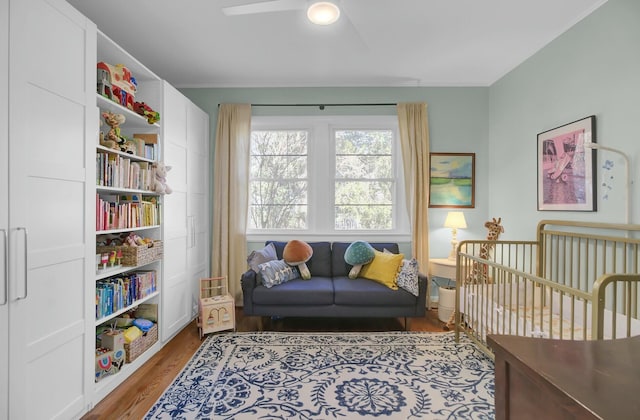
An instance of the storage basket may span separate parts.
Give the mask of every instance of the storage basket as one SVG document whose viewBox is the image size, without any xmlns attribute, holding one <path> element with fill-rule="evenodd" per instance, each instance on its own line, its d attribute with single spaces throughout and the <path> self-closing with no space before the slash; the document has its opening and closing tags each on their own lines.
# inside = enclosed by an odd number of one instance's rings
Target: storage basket
<svg viewBox="0 0 640 420">
<path fill-rule="evenodd" d="M 138 246 L 134 247 L 130 246 L 100 246 L 96 247 L 96 253 L 101 254 L 114 252 L 122 251 L 121 265 L 126 266 L 140 266 L 150 263 L 163 257 L 163 241 L 153 241 L 152 246 Z"/>
<path fill-rule="evenodd" d="M 131 363 L 132 362 L 145 351 L 151 347 L 158 339 L 158 325 L 154 324 L 147 332 L 147 333 L 135 340 L 130 343 L 126 343 L 124 344 L 126 355 L 126 363 Z"/>
</svg>

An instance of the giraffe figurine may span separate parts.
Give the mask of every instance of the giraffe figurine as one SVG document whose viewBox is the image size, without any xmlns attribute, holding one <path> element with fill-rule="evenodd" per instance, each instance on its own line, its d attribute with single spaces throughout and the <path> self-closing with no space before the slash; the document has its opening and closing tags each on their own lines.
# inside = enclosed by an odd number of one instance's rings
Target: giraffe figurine
<svg viewBox="0 0 640 420">
<path fill-rule="evenodd" d="M 487 240 L 490 241 L 497 241 L 501 233 L 503 233 L 505 229 L 501 225 L 501 218 L 493 218 L 492 220 L 485 223 L 485 227 L 488 229 Z M 489 259 L 492 249 L 493 251 L 494 244 L 485 243 L 481 245 L 479 257 L 483 259 Z"/>
<path fill-rule="evenodd" d="M 486 241 L 497 241 L 500 235 L 504 230 L 503 226 L 501 226 L 501 218 L 494 218 L 491 220 L 486 222 L 485 226 L 488 230 Z M 474 262 L 471 273 L 471 279 L 476 283 L 484 283 L 488 280 L 488 265 Z M 480 249 L 479 257 L 486 260 L 489 260 L 495 244 L 491 243 L 482 243 Z"/>
<path fill-rule="evenodd" d="M 478 283 L 488 281 L 488 269 L 487 265 L 476 262 L 474 262 L 471 271 L 471 273 L 467 279 L 467 283 Z M 491 220 L 486 222 L 484 226 L 488 229 L 486 240 L 489 241 L 498 241 L 500 234 L 504 232 L 504 228 L 501 224 L 501 218 L 494 218 Z M 480 248 L 479 257 L 486 260 L 490 260 L 491 252 L 496 244 L 493 243 L 482 243 Z M 454 311 L 445 325 L 448 328 L 454 323 L 455 313 Z"/>
</svg>

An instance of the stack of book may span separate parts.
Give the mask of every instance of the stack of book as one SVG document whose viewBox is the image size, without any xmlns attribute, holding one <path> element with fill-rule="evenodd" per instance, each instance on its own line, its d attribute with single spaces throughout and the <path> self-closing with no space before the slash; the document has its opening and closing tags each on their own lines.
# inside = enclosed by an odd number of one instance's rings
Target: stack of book
<svg viewBox="0 0 640 420">
<path fill-rule="evenodd" d="M 160 219 L 157 197 L 153 196 L 136 196 L 102 195 L 98 193 L 96 196 L 96 230 L 103 231 L 113 229 L 121 229 L 136 228 L 148 226 L 154 226 L 158 224 Z"/>
<path fill-rule="evenodd" d="M 128 189 L 134 189 L 148 191 L 152 191 L 155 179 L 155 173 L 151 163 L 134 161 L 128 158 L 118 155 L 105 152 L 98 152 L 96 156 L 96 180 L 98 186 L 110 187 Z"/>
<path fill-rule="evenodd" d="M 149 271 L 138 271 L 122 276 L 114 277 L 98 281 L 96 284 L 96 319 L 100 319 L 118 311 L 131 305 L 135 302 L 153 293 L 157 290 L 157 279 L 155 270 Z"/>
</svg>

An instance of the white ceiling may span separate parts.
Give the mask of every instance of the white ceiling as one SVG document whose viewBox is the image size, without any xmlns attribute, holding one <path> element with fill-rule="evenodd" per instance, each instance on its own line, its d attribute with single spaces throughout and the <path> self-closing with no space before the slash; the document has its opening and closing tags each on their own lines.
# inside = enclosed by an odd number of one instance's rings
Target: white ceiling
<svg viewBox="0 0 640 420">
<path fill-rule="evenodd" d="M 341 0 L 343 15 L 336 24 L 324 27 L 309 23 L 303 10 L 225 17 L 222 7 L 253 3 L 246 0 L 67 0 L 75 7 L 97 24 L 98 28 L 158 75 L 176 87 L 274 87 L 297 86 L 489 86 L 608 0 Z"/>
</svg>

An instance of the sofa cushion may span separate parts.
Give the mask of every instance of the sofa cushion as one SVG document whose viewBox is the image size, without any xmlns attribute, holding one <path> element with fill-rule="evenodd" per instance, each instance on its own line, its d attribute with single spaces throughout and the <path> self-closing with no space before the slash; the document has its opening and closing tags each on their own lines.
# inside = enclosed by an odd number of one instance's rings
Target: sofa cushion
<svg viewBox="0 0 640 420">
<path fill-rule="evenodd" d="M 373 260 L 368 264 L 364 265 L 358 277 L 361 277 L 378 282 L 394 290 L 398 290 L 397 278 L 404 255 L 400 254 L 386 253 L 374 250 L 375 256 Z"/>
<path fill-rule="evenodd" d="M 274 260 L 277 260 L 277 256 L 275 246 L 272 244 L 267 244 L 263 249 L 257 250 L 252 251 L 247 258 L 247 262 L 250 268 L 256 272 L 258 272 L 258 267 L 260 264 Z"/>
<path fill-rule="evenodd" d="M 410 259 L 404 259 L 401 268 L 400 272 L 397 277 L 398 286 L 409 292 L 415 296 L 419 296 L 419 269 L 417 260 L 414 258 Z"/>
<path fill-rule="evenodd" d="M 401 267 L 397 277 L 397 282 L 398 286 L 410 292 L 415 296 L 419 296 L 419 284 L 418 286 L 419 278 L 419 268 L 417 260 L 414 258 L 409 259 L 403 259 Z M 385 248 L 384 251 L 386 253 L 391 253 L 389 250 Z"/>
<path fill-rule="evenodd" d="M 313 255 L 306 264 L 311 273 L 312 278 L 315 276 L 326 277 L 330 277 L 332 272 L 331 263 L 331 244 L 328 242 L 307 242 L 313 250 Z M 266 243 L 273 243 L 276 249 L 278 259 L 282 259 L 284 247 L 286 246 L 287 242 L 277 241 L 269 241 Z"/>
<path fill-rule="evenodd" d="M 258 274 L 263 285 L 268 288 L 281 284 L 300 277 L 300 274 L 297 269 L 289 265 L 283 260 L 274 260 L 263 263 L 258 266 Z"/>
<path fill-rule="evenodd" d="M 352 265 L 347 264 L 344 259 L 344 255 L 351 242 L 334 242 L 332 246 L 332 271 L 333 276 L 347 276 L 352 267 Z M 397 243 L 384 243 L 368 242 L 375 249 L 379 251 L 386 249 L 396 254 L 399 253 L 399 248 Z"/>
<path fill-rule="evenodd" d="M 335 305 L 367 306 L 416 306 L 416 297 L 403 289 L 393 290 L 379 283 L 363 278 L 350 279 L 346 276 L 334 278 L 335 301 Z"/>
<path fill-rule="evenodd" d="M 253 291 L 252 297 L 254 304 L 265 305 L 331 305 L 334 301 L 334 291 L 332 279 L 327 277 L 313 276 L 310 280 L 297 279 L 269 288 L 262 285 L 257 286 Z"/>
</svg>

